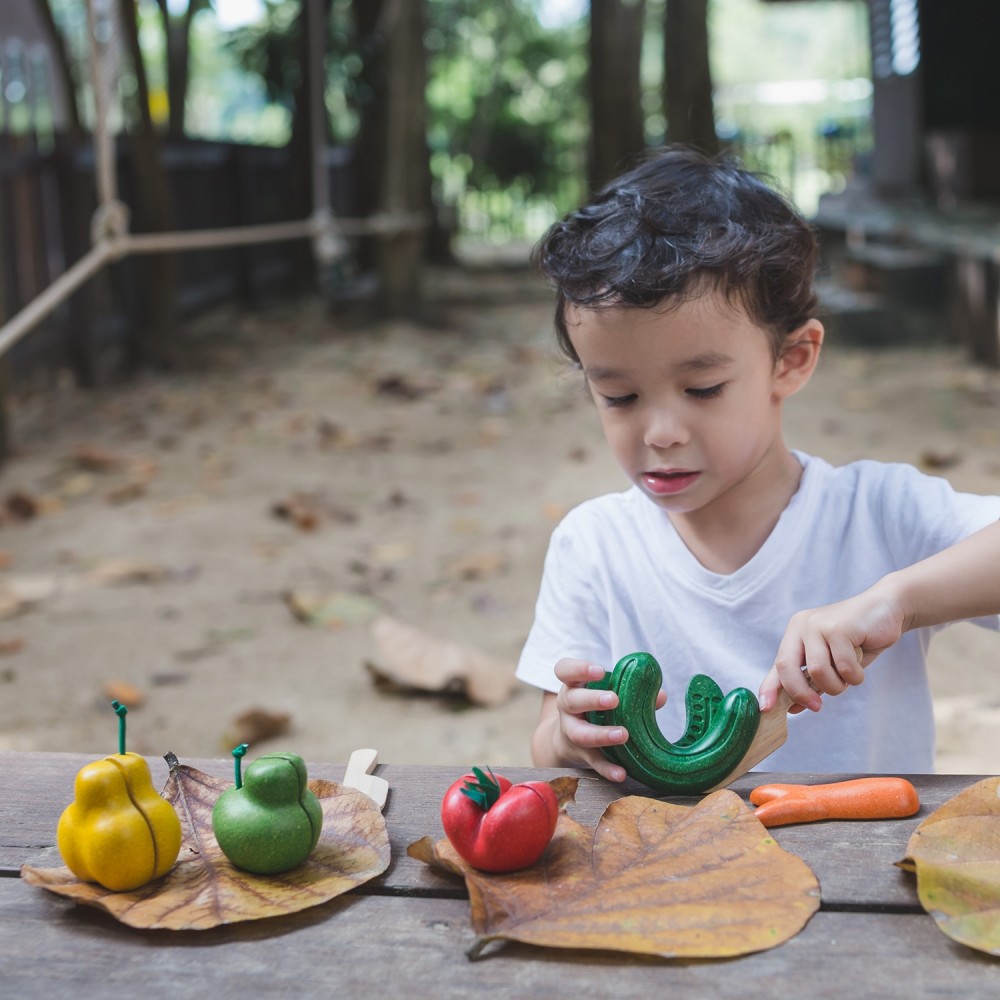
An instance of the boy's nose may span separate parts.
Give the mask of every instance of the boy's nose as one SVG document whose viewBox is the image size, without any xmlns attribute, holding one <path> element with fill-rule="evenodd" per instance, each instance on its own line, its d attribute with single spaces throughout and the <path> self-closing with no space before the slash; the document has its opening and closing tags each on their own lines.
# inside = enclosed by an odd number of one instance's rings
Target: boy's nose
<svg viewBox="0 0 1000 1000">
<path fill-rule="evenodd" d="M 651 412 L 644 436 L 644 442 L 648 448 L 664 449 L 680 444 L 686 443 L 688 435 L 686 427 L 681 420 L 664 407 Z"/>
</svg>

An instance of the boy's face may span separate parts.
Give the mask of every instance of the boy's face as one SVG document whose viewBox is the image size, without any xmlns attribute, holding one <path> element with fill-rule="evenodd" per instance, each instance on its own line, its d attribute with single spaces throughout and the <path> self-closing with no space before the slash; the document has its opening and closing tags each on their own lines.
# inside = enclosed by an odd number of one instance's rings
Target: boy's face
<svg viewBox="0 0 1000 1000">
<path fill-rule="evenodd" d="M 591 309 L 569 306 L 566 323 L 613 454 L 631 481 L 664 510 L 679 515 L 712 510 L 725 515 L 774 492 L 775 478 L 787 472 L 788 453 L 781 436 L 782 400 L 806 382 L 816 355 L 802 377 L 783 360 L 773 361 L 769 337 L 737 307 L 712 291 L 670 308 L 607 307 Z M 790 339 L 813 333 L 822 341 L 822 326 L 809 324 Z"/>
</svg>

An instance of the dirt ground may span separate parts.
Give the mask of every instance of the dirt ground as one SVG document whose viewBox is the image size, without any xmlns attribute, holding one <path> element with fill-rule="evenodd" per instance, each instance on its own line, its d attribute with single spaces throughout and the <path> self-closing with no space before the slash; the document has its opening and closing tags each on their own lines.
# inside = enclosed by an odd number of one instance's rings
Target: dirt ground
<svg viewBox="0 0 1000 1000">
<path fill-rule="evenodd" d="M 437 328 L 397 322 L 356 329 L 316 301 L 204 318 L 187 330 L 189 369 L 87 394 L 63 384 L 20 398 L 12 419 L 17 454 L 0 473 L 0 749 L 109 752 L 118 746 L 110 696 L 129 702 L 129 749 L 187 757 L 223 755 L 248 732 L 233 721 L 251 710 L 287 718 L 287 732 L 253 736 L 253 750 L 292 749 L 312 760 L 343 761 L 354 747 L 376 746 L 384 763 L 527 765 L 539 695 L 518 684 L 500 704 L 482 708 L 462 698 L 377 687 L 367 664 L 383 665 L 371 631 L 376 615 L 390 615 L 436 640 L 456 641 L 512 669 L 530 623 L 547 537 L 563 512 L 588 496 L 625 487 L 576 378 L 564 371 L 552 348 L 549 294 L 527 273 L 435 274 L 428 283 Z M 864 457 L 923 464 L 970 492 L 1000 492 L 1000 375 L 971 366 L 956 347 L 864 351 L 839 347 L 832 337 L 812 385 L 789 405 L 789 443 L 838 463 Z M 995 773 L 1000 767 L 1000 636 L 962 624 L 946 631 L 931 651 L 941 771 Z"/>
</svg>

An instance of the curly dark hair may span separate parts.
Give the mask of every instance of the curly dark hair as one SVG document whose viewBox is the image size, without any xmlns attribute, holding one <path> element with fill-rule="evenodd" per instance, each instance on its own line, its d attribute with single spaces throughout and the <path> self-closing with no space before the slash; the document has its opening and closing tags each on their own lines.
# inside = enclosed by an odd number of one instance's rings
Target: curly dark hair
<svg viewBox="0 0 1000 1000">
<path fill-rule="evenodd" d="M 551 226 L 532 252 L 533 263 L 556 288 L 555 327 L 560 348 L 573 363 L 580 364 L 567 329 L 565 310 L 570 303 L 583 307 L 620 306 L 650 307 L 686 299 L 712 289 L 743 307 L 754 323 L 769 333 L 774 359 L 780 357 L 787 336 L 813 316 L 817 302 L 813 287 L 818 251 L 814 232 L 792 205 L 765 181 L 730 158 L 709 159 L 692 149 L 674 146 L 658 151 L 602 189 L 590 202 Z"/>
</svg>

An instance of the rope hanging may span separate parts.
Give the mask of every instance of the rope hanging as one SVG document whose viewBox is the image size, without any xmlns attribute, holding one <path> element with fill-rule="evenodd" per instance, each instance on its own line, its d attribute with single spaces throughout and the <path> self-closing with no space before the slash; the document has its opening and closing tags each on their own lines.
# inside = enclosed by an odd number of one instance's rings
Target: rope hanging
<svg viewBox="0 0 1000 1000">
<path fill-rule="evenodd" d="M 91 249 L 36 297 L 0 327 L 0 356 L 4 353 L 106 264 L 134 254 L 200 249 L 311 238 L 315 257 L 321 268 L 331 264 L 345 253 L 344 236 L 385 235 L 421 228 L 427 223 L 422 213 L 379 213 L 363 219 L 335 218 L 330 207 L 325 169 L 324 75 L 323 66 L 325 32 L 323 22 L 322 0 L 307 0 L 307 30 L 310 40 L 307 71 L 312 96 L 310 130 L 313 211 L 308 218 L 275 223 L 197 230 L 135 234 L 129 232 L 129 209 L 118 197 L 113 138 L 108 126 L 104 44 L 99 38 L 111 33 L 98 31 L 95 0 L 86 0 L 87 26 L 89 46 L 88 59 L 94 97 L 94 138 L 98 205 L 91 220 Z"/>
</svg>

